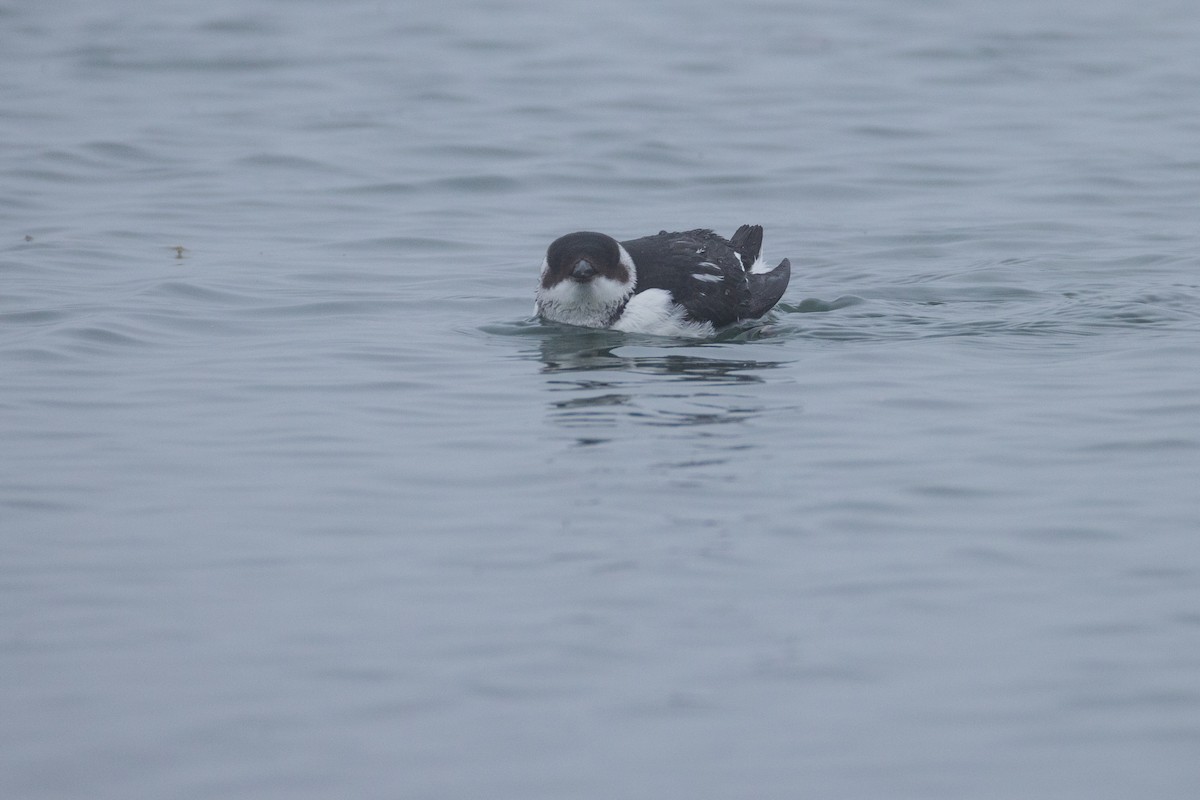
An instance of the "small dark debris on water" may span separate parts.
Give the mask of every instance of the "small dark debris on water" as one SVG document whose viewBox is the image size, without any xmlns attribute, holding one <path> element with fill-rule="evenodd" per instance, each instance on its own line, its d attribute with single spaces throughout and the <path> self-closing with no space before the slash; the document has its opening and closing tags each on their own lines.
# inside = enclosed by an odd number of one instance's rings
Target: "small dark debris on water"
<svg viewBox="0 0 1200 800">
<path fill-rule="evenodd" d="M 32 235 L 26 234 L 24 236 L 24 240 L 25 242 L 29 242 L 33 241 L 33 239 Z"/>
<path fill-rule="evenodd" d="M 184 255 L 187 251 L 186 248 L 181 245 L 176 245 L 171 248 L 175 253 L 175 259 L 182 259 L 186 256 Z"/>
</svg>

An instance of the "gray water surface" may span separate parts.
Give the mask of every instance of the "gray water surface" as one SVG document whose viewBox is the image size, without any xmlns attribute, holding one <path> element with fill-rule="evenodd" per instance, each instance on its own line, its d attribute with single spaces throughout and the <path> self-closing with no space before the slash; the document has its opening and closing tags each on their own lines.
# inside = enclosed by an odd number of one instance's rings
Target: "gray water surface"
<svg viewBox="0 0 1200 800">
<path fill-rule="evenodd" d="M 443 2 L 0 2 L 0 796 L 7 798 L 1196 798 L 1200 783 L 1200 9 L 1185 0 L 1034 2 Z M 700 343 L 569 329 L 531 320 L 533 287 L 546 244 L 571 229 L 600 229 L 620 238 L 707 225 L 728 235 L 744 221 L 766 226 L 766 257 L 793 259 L 793 286 L 770 317 Z"/>
</svg>

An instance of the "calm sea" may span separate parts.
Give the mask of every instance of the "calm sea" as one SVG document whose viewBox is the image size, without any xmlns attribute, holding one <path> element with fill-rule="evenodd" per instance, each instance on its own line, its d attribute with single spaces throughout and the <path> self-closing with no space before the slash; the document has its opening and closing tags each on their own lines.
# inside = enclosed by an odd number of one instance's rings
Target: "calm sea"
<svg viewBox="0 0 1200 800">
<path fill-rule="evenodd" d="M 1200 6 L 1190 0 L 918 0 L 683 2 L 0 0 L 0 796 L 7 798 L 313 798 L 520 799 L 874 798 L 1167 799 L 1200 797 Z M 729 234 L 742 222 L 765 225 L 767 258 L 793 260 L 793 286 L 770 318 L 699 343 L 568 329 L 531 320 L 533 289 L 546 244 L 568 230 L 597 229 L 621 238 L 703 226 Z"/>
</svg>

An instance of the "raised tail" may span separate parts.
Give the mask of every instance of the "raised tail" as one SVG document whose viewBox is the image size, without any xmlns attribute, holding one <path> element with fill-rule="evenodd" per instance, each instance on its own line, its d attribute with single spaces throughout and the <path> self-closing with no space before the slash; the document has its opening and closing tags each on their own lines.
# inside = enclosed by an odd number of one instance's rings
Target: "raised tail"
<svg viewBox="0 0 1200 800">
<path fill-rule="evenodd" d="M 762 226 L 745 224 L 740 226 L 730 239 L 730 244 L 738 254 L 745 270 L 749 271 L 761 254 L 763 231 Z"/>
<path fill-rule="evenodd" d="M 750 293 L 748 312 L 748 318 L 759 318 L 768 312 L 781 298 L 789 284 L 791 268 L 790 262 L 786 257 L 774 269 L 763 272 L 748 272 L 747 276 Z"/>
</svg>

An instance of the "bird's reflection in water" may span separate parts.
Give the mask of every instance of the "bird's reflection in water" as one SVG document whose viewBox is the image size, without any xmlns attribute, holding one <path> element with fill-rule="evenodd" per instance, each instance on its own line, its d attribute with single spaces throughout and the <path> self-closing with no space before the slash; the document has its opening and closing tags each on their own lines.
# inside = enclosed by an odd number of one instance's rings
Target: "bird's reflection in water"
<svg viewBox="0 0 1200 800">
<path fill-rule="evenodd" d="M 761 412 L 763 403 L 749 387 L 766 382 L 763 373 L 781 366 L 785 362 L 711 357 L 703 351 L 717 352 L 710 343 L 698 345 L 604 331 L 562 330 L 541 340 L 539 352 L 551 397 L 548 408 L 551 421 L 576 433 L 576 443 L 590 446 L 611 440 L 627 424 L 675 428 L 712 426 L 743 422 Z"/>
</svg>

